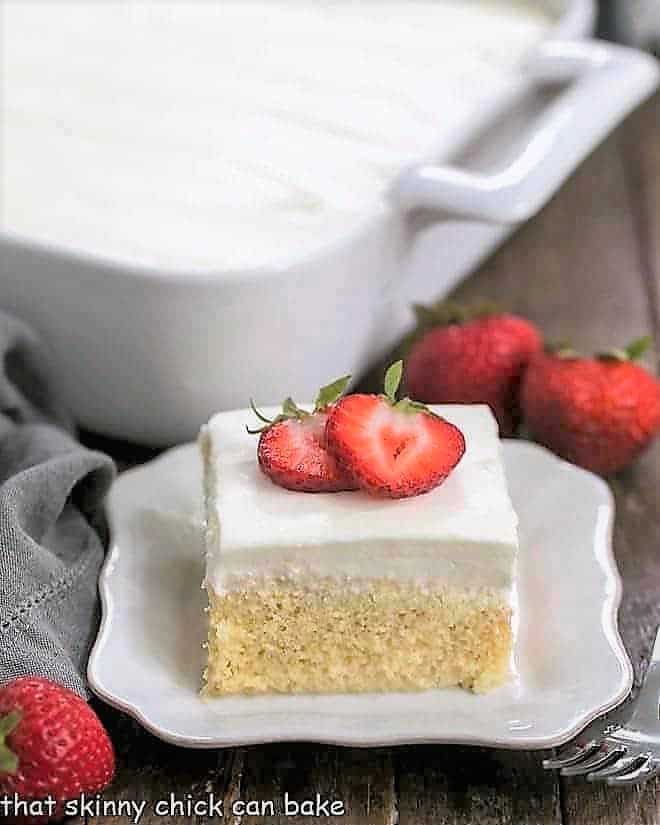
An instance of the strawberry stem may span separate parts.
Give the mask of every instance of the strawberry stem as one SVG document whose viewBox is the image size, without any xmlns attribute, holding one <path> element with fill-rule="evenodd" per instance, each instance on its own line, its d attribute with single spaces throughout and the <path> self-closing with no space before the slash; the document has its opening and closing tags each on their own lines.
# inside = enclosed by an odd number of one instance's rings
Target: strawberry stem
<svg viewBox="0 0 660 825">
<path fill-rule="evenodd" d="M 269 419 L 262 414 L 256 407 L 253 399 L 250 399 L 249 405 L 251 409 L 258 419 L 263 422 L 267 424 L 273 423 L 272 419 Z"/>
<path fill-rule="evenodd" d="M 259 421 L 263 422 L 264 426 L 256 428 L 250 428 L 247 424 L 246 426 L 247 434 L 254 435 L 259 434 L 275 423 L 275 420 L 269 419 L 258 410 L 253 399 L 250 399 L 249 404 L 252 411 L 258 419 Z"/>
<path fill-rule="evenodd" d="M 21 720 L 23 714 L 18 710 L 13 710 L 8 714 L 0 718 L 0 773 L 16 774 L 19 762 L 17 756 L 7 745 L 6 738 L 14 731 Z"/>
</svg>

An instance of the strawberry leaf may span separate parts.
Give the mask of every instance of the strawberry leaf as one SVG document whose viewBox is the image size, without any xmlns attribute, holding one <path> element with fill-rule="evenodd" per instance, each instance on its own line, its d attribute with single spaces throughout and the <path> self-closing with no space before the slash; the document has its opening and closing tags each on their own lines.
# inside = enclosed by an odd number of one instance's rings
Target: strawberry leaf
<svg viewBox="0 0 660 825">
<path fill-rule="evenodd" d="M 335 403 L 345 392 L 351 379 L 351 375 L 346 375 L 325 386 L 320 389 L 315 402 L 315 411 L 320 411 Z"/>
<path fill-rule="evenodd" d="M 269 419 L 256 408 L 254 401 L 250 398 L 250 408 L 264 426 L 255 428 L 246 427 L 247 432 L 252 435 L 261 434 L 270 427 L 281 422 L 291 420 L 302 421 L 312 414 L 298 406 L 290 396 L 283 401 L 282 412 L 273 419 Z M 346 389 L 351 379 L 349 374 L 320 389 L 315 403 L 314 412 L 319 412 L 339 399 Z"/>
<path fill-rule="evenodd" d="M 385 373 L 384 384 L 384 392 L 389 401 L 393 404 L 396 402 L 396 395 L 400 385 L 403 373 L 403 361 L 399 360 L 391 365 Z"/>
<path fill-rule="evenodd" d="M 652 344 L 652 340 L 650 336 L 644 336 L 632 342 L 625 350 L 628 360 L 635 361 L 643 356 Z"/>
<path fill-rule="evenodd" d="M 439 416 L 435 413 L 424 403 L 413 400 L 406 396 L 405 398 L 401 399 L 394 405 L 395 409 L 406 414 L 424 413 L 439 419 Z"/>
<path fill-rule="evenodd" d="M 23 714 L 18 710 L 13 710 L 8 714 L 0 718 L 0 773 L 15 774 L 18 769 L 18 758 L 14 752 L 9 748 L 6 742 L 6 737 L 10 735 L 20 722 Z"/>
<path fill-rule="evenodd" d="M 251 408 L 259 420 L 264 423 L 264 427 L 254 428 L 246 427 L 247 432 L 251 435 L 260 434 L 274 425 L 289 420 L 296 420 L 300 421 L 310 416 L 309 412 L 297 406 L 291 397 L 287 397 L 284 401 L 282 407 L 282 412 L 273 419 L 269 419 L 257 410 L 252 401 L 250 403 Z"/>
<path fill-rule="evenodd" d="M 282 411 L 282 416 L 287 419 L 296 419 L 300 420 L 310 415 L 308 412 L 298 407 L 291 397 L 287 397 L 283 402 Z"/>
<path fill-rule="evenodd" d="M 649 336 L 645 336 L 633 341 L 627 348 L 613 348 L 602 353 L 597 356 L 600 360 L 612 360 L 622 362 L 636 361 L 644 354 L 652 343 L 652 338 Z"/>
<path fill-rule="evenodd" d="M 496 303 L 488 301 L 481 301 L 468 306 L 452 301 L 443 300 L 430 305 L 414 304 L 412 308 L 420 331 L 424 331 L 437 326 L 445 326 L 464 323 L 474 320 L 481 319 L 495 315 L 500 315 L 503 311 Z"/>
</svg>

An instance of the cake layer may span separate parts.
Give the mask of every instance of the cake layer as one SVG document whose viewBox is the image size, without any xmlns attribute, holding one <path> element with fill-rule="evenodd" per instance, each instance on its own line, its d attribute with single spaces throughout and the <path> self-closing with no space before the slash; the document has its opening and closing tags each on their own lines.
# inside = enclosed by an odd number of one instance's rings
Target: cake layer
<svg viewBox="0 0 660 825">
<path fill-rule="evenodd" d="M 247 587 L 269 577 L 294 577 L 299 580 L 334 577 L 348 582 L 375 579 L 415 582 L 420 588 L 443 581 L 452 586 L 485 587 L 506 591 L 512 585 L 517 547 L 517 519 L 508 496 L 496 423 L 487 405 L 447 405 L 432 408 L 461 429 L 466 439 L 466 453 L 458 466 L 441 486 L 423 496 L 397 501 L 377 499 L 359 491 L 339 493 L 297 493 L 278 487 L 261 473 L 256 458 L 256 437 L 248 434 L 244 426 L 255 422 L 250 409 L 217 414 L 203 430 L 200 438 L 205 467 L 206 535 L 207 554 L 206 581 L 216 594 Z"/>
<path fill-rule="evenodd" d="M 311 590 L 292 580 L 225 594 L 210 592 L 208 660 L 204 691 L 209 695 L 320 692 L 350 692 L 427 689 L 458 685 L 482 693 L 507 680 L 512 639 L 509 602 L 497 592 L 466 590 L 445 587 L 432 591 L 381 579 L 351 590 L 332 580 L 318 580 Z"/>
</svg>

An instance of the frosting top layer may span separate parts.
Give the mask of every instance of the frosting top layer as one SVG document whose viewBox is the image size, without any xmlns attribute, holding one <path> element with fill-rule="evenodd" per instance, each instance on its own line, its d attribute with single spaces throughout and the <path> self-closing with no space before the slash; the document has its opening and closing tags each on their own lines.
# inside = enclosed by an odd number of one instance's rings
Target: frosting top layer
<svg viewBox="0 0 660 825">
<path fill-rule="evenodd" d="M 0 204 L 0 227 L 20 236 L 130 264 L 175 271 L 259 268 L 297 260 L 341 239 L 362 221 L 386 208 L 384 193 L 402 167 L 448 151 L 465 121 L 521 80 L 520 60 L 548 30 L 552 21 L 533 0 L 226 0 L 219 2 L 81 2 L 77 0 L 3 0 Z"/>
<path fill-rule="evenodd" d="M 517 518 L 509 498 L 496 423 L 487 405 L 445 405 L 432 408 L 461 429 L 466 439 L 466 453 L 456 469 L 441 486 L 427 494 L 404 500 L 384 500 L 356 491 L 337 493 L 303 493 L 286 490 L 273 484 L 260 470 L 256 459 L 257 437 L 248 434 L 244 426 L 255 422 L 250 409 L 217 414 L 202 431 L 201 441 L 205 462 L 205 484 L 208 527 L 207 542 L 207 582 L 217 590 L 229 587 L 235 578 L 308 573 L 317 576 L 335 575 L 358 579 L 372 576 L 420 579 L 437 576 L 478 585 L 509 586 L 517 545 Z M 265 412 L 270 416 L 279 412 L 274 408 Z"/>
</svg>

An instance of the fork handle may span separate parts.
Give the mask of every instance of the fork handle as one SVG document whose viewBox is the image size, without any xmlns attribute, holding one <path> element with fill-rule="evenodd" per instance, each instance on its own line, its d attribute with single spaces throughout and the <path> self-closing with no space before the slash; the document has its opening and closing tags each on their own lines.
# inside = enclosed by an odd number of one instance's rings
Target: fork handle
<svg viewBox="0 0 660 825">
<path fill-rule="evenodd" d="M 638 696 L 631 716 L 626 726 L 638 726 L 640 730 L 648 726 L 657 727 L 660 720 L 660 626 L 656 632 L 655 641 L 645 679 Z"/>
</svg>

